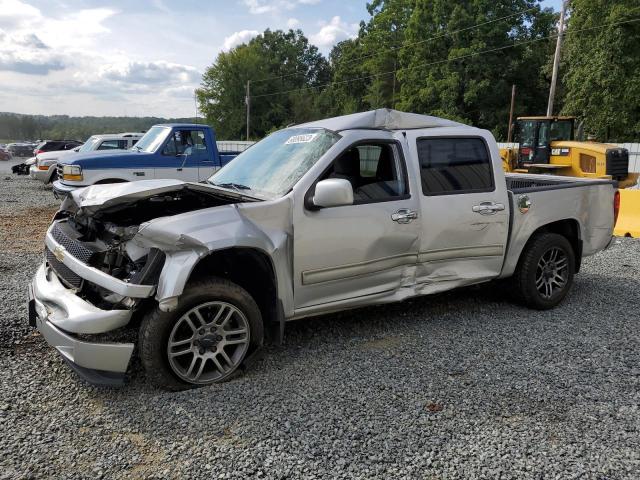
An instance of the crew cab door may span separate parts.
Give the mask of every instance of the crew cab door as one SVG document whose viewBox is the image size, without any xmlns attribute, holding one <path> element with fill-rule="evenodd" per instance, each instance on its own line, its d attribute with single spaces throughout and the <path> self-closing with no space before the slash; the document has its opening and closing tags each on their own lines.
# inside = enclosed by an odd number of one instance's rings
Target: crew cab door
<svg viewBox="0 0 640 480">
<path fill-rule="evenodd" d="M 422 216 L 420 245 L 416 275 L 417 294 L 430 293 L 484 281 L 497 277 L 502 268 L 509 227 L 509 209 L 507 192 L 498 151 L 493 137 L 487 132 L 479 131 L 477 135 L 465 136 L 452 135 L 424 136 L 424 131 L 409 131 L 407 137 L 412 155 L 417 158 L 421 185 L 419 196 Z"/>
<path fill-rule="evenodd" d="M 354 305 L 362 299 L 393 294 L 403 287 L 412 285 L 417 256 L 421 219 L 418 211 L 419 201 L 415 186 L 410 184 L 402 144 L 404 140 L 384 131 L 362 132 L 360 140 L 351 139 L 338 149 L 322 173 L 305 192 L 296 192 L 293 218 L 294 284 L 294 302 L 297 313 L 306 308 L 329 308 L 338 302 L 340 306 Z M 311 200 L 317 182 L 329 178 L 342 178 L 352 183 L 355 204 L 326 208 L 314 209 Z"/>
<path fill-rule="evenodd" d="M 155 178 L 167 178 L 193 182 L 198 182 L 198 169 L 202 154 L 202 149 L 196 148 L 195 143 L 203 133 L 200 129 L 175 129 L 168 137 L 159 153 L 159 158 L 155 168 Z"/>
</svg>

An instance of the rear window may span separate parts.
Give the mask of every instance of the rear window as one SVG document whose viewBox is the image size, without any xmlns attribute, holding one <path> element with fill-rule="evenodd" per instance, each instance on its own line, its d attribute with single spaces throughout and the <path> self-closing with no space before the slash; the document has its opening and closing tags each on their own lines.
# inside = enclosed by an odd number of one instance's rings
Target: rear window
<svg viewBox="0 0 640 480">
<path fill-rule="evenodd" d="M 417 144 L 418 156 L 420 164 L 422 190 L 424 195 L 440 195 L 492 191 L 494 187 L 491 161 L 485 142 L 479 138 L 457 138 L 428 138 L 418 139 Z"/>
</svg>

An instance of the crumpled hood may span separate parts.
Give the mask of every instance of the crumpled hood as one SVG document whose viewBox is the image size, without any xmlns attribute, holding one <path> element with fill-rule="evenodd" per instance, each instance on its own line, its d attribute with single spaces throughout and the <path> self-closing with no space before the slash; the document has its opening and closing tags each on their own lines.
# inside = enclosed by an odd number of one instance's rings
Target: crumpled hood
<svg viewBox="0 0 640 480">
<path fill-rule="evenodd" d="M 71 192 L 72 197 L 77 206 L 87 211 L 95 211 L 115 205 L 130 202 L 157 195 L 177 191 L 186 188 L 211 193 L 212 189 L 206 185 L 186 182 L 173 179 L 159 179 L 157 180 L 144 180 L 132 182 L 94 185 L 81 189 L 75 190 Z"/>
</svg>

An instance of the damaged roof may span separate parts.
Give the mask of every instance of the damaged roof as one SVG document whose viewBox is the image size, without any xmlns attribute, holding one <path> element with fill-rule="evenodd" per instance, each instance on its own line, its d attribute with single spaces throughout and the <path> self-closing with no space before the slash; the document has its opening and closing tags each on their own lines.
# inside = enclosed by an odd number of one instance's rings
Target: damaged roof
<svg viewBox="0 0 640 480">
<path fill-rule="evenodd" d="M 461 127 L 474 128 L 467 125 L 438 117 L 404 112 L 391 109 L 386 108 L 320 120 L 299 125 L 296 127 L 313 127 L 324 128 L 336 131 L 355 129 L 375 129 L 396 130 L 426 128 L 445 127 Z"/>
</svg>

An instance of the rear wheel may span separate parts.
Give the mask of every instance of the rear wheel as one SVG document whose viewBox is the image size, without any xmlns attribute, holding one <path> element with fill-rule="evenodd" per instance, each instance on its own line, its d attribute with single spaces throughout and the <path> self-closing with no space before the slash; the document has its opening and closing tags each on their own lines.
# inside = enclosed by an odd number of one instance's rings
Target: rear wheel
<svg viewBox="0 0 640 480">
<path fill-rule="evenodd" d="M 568 240 L 561 235 L 553 233 L 541 233 L 534 236 L 526 246 L 514 275 L 516 296 L 528 307 L 542 310 L 552 308 L 559 304 L 569 292 L 573 283 L 575 268 L 575 255 L 572 247 Z"/>
<path fill-rule="evenodd" d="M 178 390 L 194 386 L 205 385 L 225 381 L 232 377 L 238 371 L 246 357 L 262 344 L 263 329 L 260 311 L 251 296 L 239 286 L 223 279 L 213 279 L 190 284 L 181 297 L 178 307 L 174 312 L 162 312 L 157 308 L 143 319 L 140 331 L 140 356 L 148 377 L 156 386 L 172 390 Z"/>
</svg>

